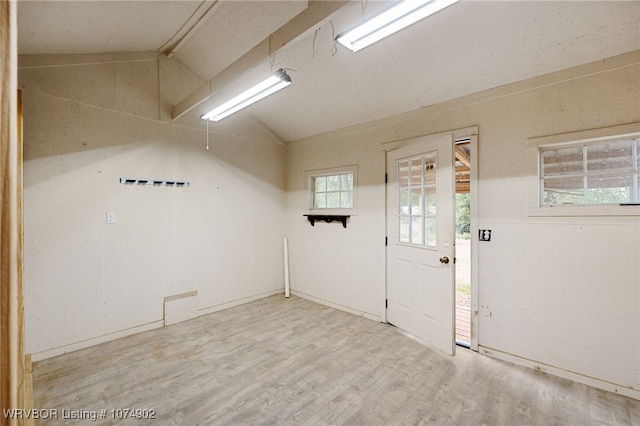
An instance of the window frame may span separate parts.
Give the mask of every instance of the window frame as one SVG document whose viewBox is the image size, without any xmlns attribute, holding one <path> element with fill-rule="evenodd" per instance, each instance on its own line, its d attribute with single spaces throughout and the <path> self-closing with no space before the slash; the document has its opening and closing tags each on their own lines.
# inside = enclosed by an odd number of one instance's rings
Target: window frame
<svg viewBox="0 0 640 426">
<path fill-rule="evenodd" d="M 306 172 L 307 178 L 308 206 L 308 210 L 309 214 L 320 215 L 342 215 L 357 216 L 357 203 L 358 199 L 357 194 L 357 165 L 349 165 L 340 167 L 312 170 Z M 352 195 L 353 207 L 349 208 L 320 208 L 314 207 L 315 189 L 315 178 L 339 175 L 352 172 L 353 178 L 353 188 Z"/>
<path fill-rule="evenodd" d="M 544 151 L 549 149 L 566 148 L 589 145 L 593 145 L 620 140 L 640 138 L 640 123 L 632 123 L 625 125 L 542 137 L 529 139 L 527 143 L 527 173 L 529 182 L 528 187 L 528 216 L 633 216 L 640 215 L 640 205 L 624 205 L 611 203 L 603 204 L 542 205 L 543 187 L 542 164 Z"/>
</svg>

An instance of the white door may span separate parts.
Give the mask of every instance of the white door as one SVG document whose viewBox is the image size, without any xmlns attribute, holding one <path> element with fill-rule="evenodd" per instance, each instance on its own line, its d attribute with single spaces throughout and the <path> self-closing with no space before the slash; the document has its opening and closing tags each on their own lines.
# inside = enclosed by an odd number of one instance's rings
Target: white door
<svg viewBox="0 0 640 426">
<path fill-rule="evenodd" d="M 455 204 L 453 140 L 451 134 L 443 137 L 422 142 L 388 152 L 387 159 L 388 182 L 387 187 L 387 229 L 388 235 L 387 258 L 387 321 L 403 330 L 451 355 L 455 354 L 455 289 L 454 285 L 455 227 Z"/>
</svg>

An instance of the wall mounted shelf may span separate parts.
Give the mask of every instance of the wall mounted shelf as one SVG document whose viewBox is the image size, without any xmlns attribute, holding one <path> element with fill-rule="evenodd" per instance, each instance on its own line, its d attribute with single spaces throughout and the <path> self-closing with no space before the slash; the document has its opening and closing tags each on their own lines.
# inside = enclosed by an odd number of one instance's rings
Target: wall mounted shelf
<svg viewBox="0 0 640 426">
<path fill-rule="evenodd" d="M 347 220 L 351 215 L 331 215 L 309 214 L 302 215 L 306 217 L 312 226 L 315 226 L 315 222 L 319 221 L 323 221 L 327 223 L 335 222 L 341 222 L 344 228 L 348 227 L 347 226 Z"/>
</svg>

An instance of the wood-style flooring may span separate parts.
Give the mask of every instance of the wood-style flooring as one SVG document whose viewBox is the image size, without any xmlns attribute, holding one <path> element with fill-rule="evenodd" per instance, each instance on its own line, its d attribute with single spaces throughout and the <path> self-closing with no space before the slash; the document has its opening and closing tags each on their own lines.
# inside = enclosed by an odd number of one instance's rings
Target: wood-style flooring
<svg viewBox="0 0 640 426">
<path fill-rule="evenodd" d="M 640 425 L 640 402 L 459 348 L 455 357 L 448 357 L 408 337 L 394 327 L 362 318 L 293 296 L 288 299 L 277 295 L 184 322 L 33 363 L 34 396 L 36 409 L 58 409 L 58 420 L 40 420 L 35 424 L 220 425 L 513 425 L 589 425 L 593 424 Z M 156 419 L 116 419 L 127 409 L 151 410 Z M 61 418 L 64 410 L 67 416 L 95 412 L 98 420 Z"/>
</svg>

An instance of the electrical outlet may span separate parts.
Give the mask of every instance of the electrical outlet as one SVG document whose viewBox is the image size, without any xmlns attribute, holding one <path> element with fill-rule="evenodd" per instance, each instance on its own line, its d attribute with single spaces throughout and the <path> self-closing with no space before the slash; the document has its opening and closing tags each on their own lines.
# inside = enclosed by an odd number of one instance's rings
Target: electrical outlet
<svg viewBox="0 0 640 426">
<path fill-rule="evenodd" d="M 106 212 L 106 223 L 109 224 L 115 224 L 116 222 L 116 213 L 114 212 Z"/>
</svg>

